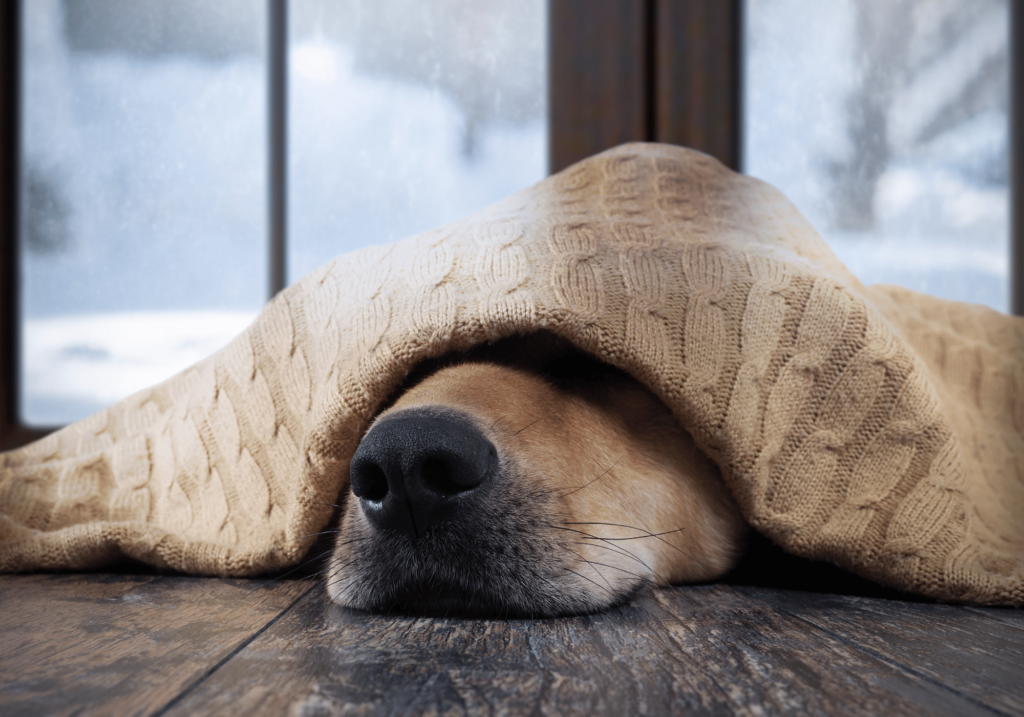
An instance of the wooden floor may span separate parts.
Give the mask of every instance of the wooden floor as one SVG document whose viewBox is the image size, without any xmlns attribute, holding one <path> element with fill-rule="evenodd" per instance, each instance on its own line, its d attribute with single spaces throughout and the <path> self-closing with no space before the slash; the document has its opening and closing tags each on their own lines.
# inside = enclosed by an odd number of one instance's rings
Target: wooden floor
<svg viewBox="0 0 1024 717">
<path fill-rule="evenodd" d="M 951 606 L 728 584 L 654 590 L 624 607 L 594 616 L 539 621 L 435 619 L 369 615 L 332 606 L 315 580 L 247 581 L 137 575 L 0 575 L 0 715 L 132 715 L 283 714 L 298 716 L 364 714 L 692 714 L 1024 715 L 1024 611 Z"/>
</svg>

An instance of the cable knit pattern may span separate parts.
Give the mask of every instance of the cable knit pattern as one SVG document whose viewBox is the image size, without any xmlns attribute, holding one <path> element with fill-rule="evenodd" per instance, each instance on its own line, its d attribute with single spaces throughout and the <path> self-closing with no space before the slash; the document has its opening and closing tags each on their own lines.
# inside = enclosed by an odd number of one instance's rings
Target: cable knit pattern
<svg viewBox="0 0 1024 717">
<path fill-rule="evenodd" d="M 122 555 L 195 574 L 252 575 L 300 561 L 309 535 L 323 529 L 347 484 L 348 462 L 377 408 L 419 361 L 500 337 L 547 328 L 639 378 L 661 398 L 718 464 L 749 523 L 794 554 L 826 560 L 881 583 L 941 599 L 1022 605 L 1024 591 L 1024 321 L 985 308 L 939 300 L 894 287 L 864 287 L 844 268 L 805 220 L 777 191 L 698 153 L 669 146 L 628 144 L 583 162 L 469 218 L 383 248 L 371 248 L 335 259 L 275 297 L 248 329 L 223 350 L 179 375 L 22 449 L 0 455 L 0 570 L 98 567 Z"/>
</svg>

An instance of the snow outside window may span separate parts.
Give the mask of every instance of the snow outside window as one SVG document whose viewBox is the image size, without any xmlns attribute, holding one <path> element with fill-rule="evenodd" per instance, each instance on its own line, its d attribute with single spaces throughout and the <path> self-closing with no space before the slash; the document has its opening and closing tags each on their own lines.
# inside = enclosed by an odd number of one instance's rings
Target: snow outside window
<svg viewBox="0 0 1024 717">
<path fill-rule="evenodd" d="M 986 304 L 1001 311 L 1009 311 L 1009 2 L 1002 0 L 746 0 L 745 171 L 779 187 L 817 227 L 840 258 L 865 283 L 893 283 L 951 299 Z"/>
<path fill-rule="evenodd" d="M 172 375 L 222 347 L 250 322 L 268 297 L 266 0 L 26 0 L 24 10 L 21 421 L 46 427 L 71 422 Z M 290 4 L 289 208 L 288 269 L 290 282 L 340 253 L 394 240 L 462 217 L 546 176 L 546 7 L 544 1 L 432 0 L 291 0 Z"/>
</svg>

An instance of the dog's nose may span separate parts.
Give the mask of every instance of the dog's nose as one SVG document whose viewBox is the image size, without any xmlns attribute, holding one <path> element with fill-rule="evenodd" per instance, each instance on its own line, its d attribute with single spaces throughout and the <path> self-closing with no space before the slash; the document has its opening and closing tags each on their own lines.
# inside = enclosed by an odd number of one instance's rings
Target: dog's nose
<svg viewBox="0 0 1024 717">
<path fill-rule="evenodd" d="M 492 443 L 467 419 L 419 410 L 411 410 L 384 419 L 374 426 L 363 439 L 354 455 L 350 468 L 351 487 L 365 515 L 376 528 L 402 532 L 418 541 L 433 526 L 458 519 L 458 515 L 485 488 L 496 469 L 497 453 Z"/>
</svg>

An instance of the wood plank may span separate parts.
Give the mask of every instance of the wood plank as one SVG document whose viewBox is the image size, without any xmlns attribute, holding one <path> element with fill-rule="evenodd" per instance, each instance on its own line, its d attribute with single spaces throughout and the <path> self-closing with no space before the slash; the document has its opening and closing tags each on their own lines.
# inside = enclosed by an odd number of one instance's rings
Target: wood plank
<svg viewBox="0 0 1024 717">
<path fill-rule="evenodd" d="M 202 578 L 171 578 L 148 575 L 0 575 L 0 715 L 118 714 L 152 714 L 201 678 L 311 589 L 312 581 L 255 581 Z"/>
<path fill-rule="evenodd" d="M 549 137 L 550 171 L 554 173 L 582 159 L 624 142 L 649 140 L 647 128 L 646 3 L 633 0 L 549 0 Z"/>
<path fill-rule="evenodd" d="M 599 615 L 551 620 L 485 620 L 433 619 L 371 615 L 331 606 L 319 589 L 169 709 L 167 715 L 240 714 L 258 711 L 279 714 L 537 713 L 544 714 L 661 714 L 668 713 L 786 715 L 797 713 L 919 715 L 973 714 L 981 709 L 975 702 L 865 652 L 833 635 L 726 585 L 655 590 L 622 607 Z"/>
<path fill-rule="evenodd" d="M 990 608 L 978 606 L 965 606 L 964 609 L 978 613 L 977 614 L 984 615 L 987 620 L 997 622 L 1014 630 L 1022 633 L 1021 639 L 1024 639 L 1024 612 L 1018 609 L 1010 608 Z"/>
<path fill-rule="evenodd" d="M 979 704 L 1007 714 L 1024 714 L 1024 633 L 1024 611 L 995 608 L 976 608 L 841 596 L 825 596 L 794 592 L 786 593 L 756 588 L 736 588 L 740 592 L 773 605 L 777 609 L 814 625 L 886 661 L 898 664 L 907 671 L 944 685 Z"/>
</svg>

